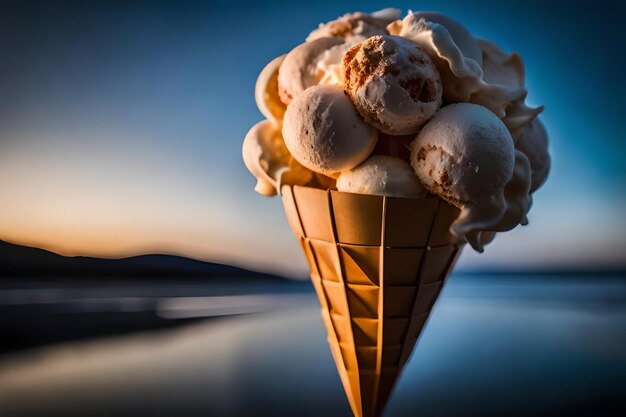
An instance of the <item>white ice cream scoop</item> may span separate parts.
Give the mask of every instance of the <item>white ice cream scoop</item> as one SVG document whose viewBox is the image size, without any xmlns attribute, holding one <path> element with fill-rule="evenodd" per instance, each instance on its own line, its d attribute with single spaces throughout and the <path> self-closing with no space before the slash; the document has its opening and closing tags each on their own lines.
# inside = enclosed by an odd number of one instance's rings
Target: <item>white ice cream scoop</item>
<svg viewBox="0 0 626 417">
<path fill-rule="evenodd" d="M 263 120 L 252 127 L 246 135 L 242 149 L 243 162 L 250 172 L 257 180 L 256 191 L 263 195 L 272 196 L 278 193 L 282 184 L 305 185 L 313 178 L 313 172 L 299 164 L 289 153 L 285 145 L 278 127 L 269 120 Z"/>
<path fill-rule="evenodd" d="M 457 46 L 464 56 L 473 60 L 482 67 L 482 51 L 476 38 L 460 23 L 450 17 L 437 12 L 422 11 L 419 11 L 408 14 L 413 21 L 424 19 L 427 21 L 439 24 L 445 27 Z M 403 22 L 398 20 L 388 25 L 387 29 L 393 35 L 400 35 L 402 28 Z"/>
<path fill-rule="evenodd" d="M 374 155 L 365 160 L 364 162 L 351 170 L 341 173 L 337 180 L 336 186 L 339 191 L 363 194 L 368 194 L 412 198 L 417 198 L 426 197 L 428 193 L 419 180 L 410 165 L 401 159 L 389 156 L 381 155 Z"/>
<path fill-rule="evenodd" d="M 374 36 L 350 48 L 344 55 L 344 88 L 358 110 L 366 121 L 385 133 L 393 135 L 404 135 L 416 133 L 435 113 L 442 103 L 442 86 L 439 73 L 429 56 L 414 43 L 404 38 L 393 36 Z"/>
<path fill-rule="evenodd" d="M 267 64 L 258 76 L 255 86 L 255 97 L 257 106 L 262 114 L 270 121 L 278 126 L 282 121 L 286 107 L 281 101 L 278 94 L 278 70 L 286 55 L 283 55 L 274 59 Z"/>
<path fill-rule="evenodd" d="M 392 23 L 388 28 L 391 33 L 408 38 L 424 49 L 433 60 L 441 76 L 444 100 L 450 103 L 469 102 L 481 105 L 488 108 L 504 121 L 514 139 L 518 136 L 518 128 L 531 121 L 543 108 L 530 108 L 525 103 L 527 91 L 523 84 L 523 64 L 516 54 L 506 54 L 494 44 L 477 40 L 458 23 L 445 16 L 428 12 L 409 13 L 402 21 Z M 477 47 L 481 49 L 482 54 L 478 54 Z"/>
<path fill-rule="evenodd" d="M 393 21 L 399 18 L 401 10 L 388 8 L 370 14 L 361 12 L 349 13 L 342 16 L 332 21 L 320 25 L 317 29 L 310 33 L 306 40 L 311 41 L 323 37 L 337 37 L 345 39 L 349 39 L 356 36 L 365 39 L 375 35 L 387 34 L 386 26 Z"/>
<path fill-rule="evenodd" d="M 354 168 L 368 157 L 376 145 L 377 139 L 377 131 L 363 121 L 349 99 L 340 86 L 315 86 L 306 90 L 296 97 L 289 105 L 285 114 L 282 131 L 286 146 L 295 159 L 307 168 L 325 175 L 336 177 L 341 172 Z"/>
<path fill-rule="evenodd" d="M 469 101 L 489 107 L 495 103 L 494 98 L 508 97 L 509 101 L 505 100 L 499 103 L 504 112 L 503 121 L 511 133 L 515 142 L 518 138 L 522 129 L 530 124 L 543 110 L 543 105 L 535 108 L 528 106 L 525 102 L 527 92 L 524 87 L 525 79 L 525 65 L 520 55 L 515 52 L 507 53 L 494 43 L 481 39 L 478 42 L 483 54 L 483 79 L 485 86 L 479 91 L 475 93 Z"/>
<path fill-rule="evenodd" d="M 288 104 L 298 95 L 305 90 L 310 87 L 318 84 L 325 74 L 318 67 L 318 61 L 324 57 L 324 53 L 333 47 L 344 43 L 344 39 L 333 37 L 323 37 L 302 44 L 291 50 L 285 57 L 280 66 L 278 74 L 278 90 L 280 98 L 283 103 Z"/>
<path fill-rule="evenodd" d="M 497 116 L 484 107 L 466 102 L 443 107 L 421 130 L 411 147 L 411 164 L 417 175 L 427 189 L 454 205 L 462 209 L 462 213 L 452 225 L 451 229 L 456 235 L 467 239 L 475 231 L 488 230 L 497 224 L 506 210 L 506 202 L 503 189 L 513 176 L 515 160 L 515 151 L 513 141 L 507 128 Z M 479 239 L 474 239 L 469 241 L 477 250 L 482 250 Z"/>
<path fill-rule="evenodd" d="M 548 151 L 548 139 L 546 130 L 539 118 L 535 118 L 530 124 L 524 126 L 521 131 L 518 139 L 515 145 L 516 149 L 524 153 L 530 162 L 531 174 L 531 180 L 530 193 L 535 192 L 546 180 L 550 169 L 551 161 Z"/>
</svg>

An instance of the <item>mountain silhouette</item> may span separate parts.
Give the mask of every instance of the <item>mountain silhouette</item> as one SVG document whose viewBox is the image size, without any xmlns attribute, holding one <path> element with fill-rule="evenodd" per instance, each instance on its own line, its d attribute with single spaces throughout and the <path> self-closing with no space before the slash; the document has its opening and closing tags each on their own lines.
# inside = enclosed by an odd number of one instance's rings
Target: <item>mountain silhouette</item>
<svg viewBox="0 0 626 417">
<path fill-rule="evenodd" d="M 155 254 L 135 256 L 121 259 L 106 259 L 80 256 L 74 257 L 64 256 L 39 248 L 18 245 L 0 240 L 0 277 L 44 277 L 48 276 L 67 277 L 131 277 L 135 278 L 144 277 L 148 278 L 171 277 L 238 278 L 236 277 L 283 281 L 285 278 L 274 275 L 256 272 L 228 265 L 206 262 L 173 255 Z"/>
<path fill-rule="evenodd" d="M 43 249 L 19 245 L 0 240 L 0 278 L 33 277 L 57 277 L 70 278 L 89 277 L 150 278 L 174 278 L 178 277 L 193 278 L 240 278 L 250 280 L 292 281 L 280 276 L 253 271 L 229 265 L 207 262 L 174 255 L 160 254 L 149 254 L 117 259 L 108 259 L 82 256 L 70 257 L 60 255 Z M 605 268 L 572 267 L 568 268 L 554 268 L 530 269 L 522 268 L 510 269 L 488 268 L 455 270 L 455 275 L 500 276 L 529 276 L 536 275 L 560 277 L 565 276 L 569 278 L 593 276 L 616 277 L 622 279 L 626 274 L 625 268 Z"/>
</svg>

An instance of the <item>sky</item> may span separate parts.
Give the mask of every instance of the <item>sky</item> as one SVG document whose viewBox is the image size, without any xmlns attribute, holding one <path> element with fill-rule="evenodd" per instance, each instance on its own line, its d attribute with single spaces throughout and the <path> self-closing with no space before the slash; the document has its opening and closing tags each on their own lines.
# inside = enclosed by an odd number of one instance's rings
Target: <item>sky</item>
<svg viewBox="0 0 626 417">
<path fill-rule="evenodd" d="M 467 247 L 459 268 L 626 267 L 626 147 L 622 124 L 626 115 L 622 26 L 626 8 L 617 1 L 572 2 L 556 1 L 495 2 L 489 1 L 343 2 L 320 0 L 313 6 L 303 2 L 285 1 L 264 3 L 245 0 L 237 2 L 1 2 L 0 7 L 0 239 L 47 248 L 64 254 L 116 257 L 153 252 L 165 252 L 296 276 L 307 275 L 305 261 L 283 214 L 280 198 L 266 198 L 253 192 L 255 181 L 241 161 L 241 144 L 248 129 L 262 118 L 254 103 L 254 82 L 265 63 L 297 46 L 318 24 L 354 10 L 373 11 L 386 7 L 440 11 L 462 22 L 476 36 L 494 41 L 507 51 L 517 50 L 525 60 L 530 105 L 546 105 L 541 117 L 549 132 L 553 169 L 546 185 L 536 193 L 528 225 L 500 235 L 480 256 Z"/>
</svg>

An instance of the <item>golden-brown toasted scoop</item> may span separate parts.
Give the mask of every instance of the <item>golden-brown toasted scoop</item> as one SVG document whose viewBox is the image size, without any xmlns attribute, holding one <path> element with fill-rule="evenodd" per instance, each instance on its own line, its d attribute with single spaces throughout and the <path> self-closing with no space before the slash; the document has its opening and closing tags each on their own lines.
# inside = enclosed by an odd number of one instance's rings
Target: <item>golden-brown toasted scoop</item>
<svg viewBox="0 0 626 417">
<path fill-rule="evenodd" d="M 442 77 L 444 98 L 449 102 L 467 102 L 472 94 L 481 88 L 482 69 L 480 63 L 468 55 L 475 55 L 473 46 L 464 52 L 458 44 L 471 45 L 471 40 L 464 35 L 461 41 L 454 38 L 447 27 L 419 13 L 413 13 L 406 16 L 401 23 L 393 25 L 395 34 L 411 40 L 424 49 L 434 61 Z M 462 27 L 458 22 L 455 26 Z M 462 33 L 461 29 L 455 32 Z"/>
<path fill-rule="evenodd" d="M 286 108 L 285 104 L 281 101 L 278 92 L 278 70 L 285 57 L 285 54 L 272 60 L 260 73 L 255 86 L 255 98 L 257 106 L 262 114 L 269 120 L 276 125 L 281 125 Z"/>
<path fill-rule="evenodd" d="M 459 211 L 438 198 L 396 198 L 285 186 L 282 193 L 284 207 L 289 223 L 297 237 L 311 268 L 311 278 L 317 293 L 331 351 L 352 410 L 356 417 L 371 417 L 380 416 L 404 365 L 408 359 L 450 271 L 462 249 L 455 241 L 448 229 Z"/>
<path fill-rule="evenodd" d="M 295 98 L 288 106 L 283 123 L 283 135 L 287 148 L 296 160 L 309 169 L 328 176 L 335 177 L 341 172 L 351 169 L 359 164 L 369 156 L 376 145 L 377 131 L 363 121 L 340 86 L 315 86 L 308 89 Z"/>
<path fill-rule="evenodd" d="M 282 184 L 294 184 L 305 185 L 312 179 L 313 173 L 298 163 L 289 153 L 284 143 L 279 129 L 271 121 L 265 120 L 253 126 L 245 137 L 242 150 L 243 161 L 247 168 L 257 180 L 256 191 L 263 195 L 269 196 L 276 195 Z"/>
<path fill-rule="evenodd" d="M 462 209 L 461 215 L 452 225 L 453 231 L 458 237 L 465 238 L 477 251 L 482 251 L 479 239 L 474 238 L 477 231 L 490 230 L 497 224 L 506 210 L 507 204 L 504 194 L 504 188 L 513 176 L 515 157 L 514 145 L 510 134 L 501 120 L 494 114 L 482 106 L 466 103 L 446 105 L 422 129 L 412 145 L 411 163 L 417 175 L 428 190 Z"/>
<path fill-rule="evenodd" d="M 292 100 L 309 87 L 319 84 L 320 80 L 324 77 L 325 73 L 318 68 L 318 63 L 324 55 L 324 53 L 333 47 L 344 43 L 343 39 L 331 37 L 325 37 L 299 45 L 287 54 L 280 66 L 278 76 L 278 90 L 280 99 L 283 103 L 288 105 Z"/>
<path fill-rule="evenodd" d="M 320 25 L 317 29 L 310 33 L 306 40 L 307 42 L 324 37 L 336 37 L 348 40 L 353 37 L 357 37 L 363 40 L 373 36 L 387 34 L 385 27 L 400 16 L 400 9 L 387 8 L 371 14 L 361 12 L 349 13 L 334 20 Z"/>
<path fill-rule="evenodd" d="M 382 132 L 393 135 L 404 135 L 416 133 L 422 125 L 433 116 L 442 103 L 442 87 L 439 73 L 429 56 L 412 42 L 404 38 L 392 36 L 374 36 L 349 49 L 345 54 L 343 63 L 344 73 L 344 88 L 359 112 L 367 122 L 378 128 Z"/>
<path fill-rule="evenodd" d="M 546 129 L 539 118 L 535 118 L 530 124 L 524 126 L 521 131 L 515 146 L 528 157 L 530 163 L 531 173 L 531 178 L 530 193 L 534 193 L 545 181 L 549 173 L 551 162 L 550 156 L 548 152 L 548 138 Z"/>
</svg>

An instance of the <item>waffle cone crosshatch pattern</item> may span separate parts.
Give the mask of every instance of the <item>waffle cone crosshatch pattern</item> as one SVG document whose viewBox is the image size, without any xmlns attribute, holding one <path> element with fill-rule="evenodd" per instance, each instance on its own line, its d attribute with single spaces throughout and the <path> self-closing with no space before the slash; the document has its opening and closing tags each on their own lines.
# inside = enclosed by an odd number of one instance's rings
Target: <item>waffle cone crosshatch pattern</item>
<svg viewBox="0 0 626 417">
<path fill-rule="evenodd" d="M 404 364 L 408 359 L 447 277 L 462 249 L 447 229 L 458 214 L 458 209 L 437 198 L 412 199 L 356 194 L 298 186 L 285 186 L 281 189 L 284 208 L 290 225 L 297 237 L 310 267 L 312 281 L 318 296 L 332 354 L 353 413 L 359 417 L 374 417 L 380 415 Z"/>
</svg>

